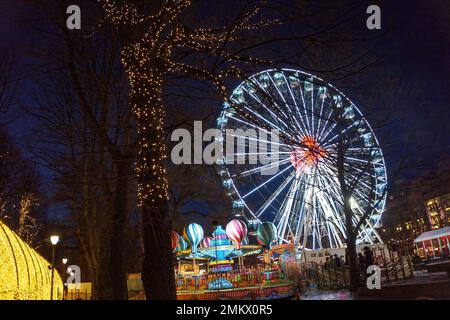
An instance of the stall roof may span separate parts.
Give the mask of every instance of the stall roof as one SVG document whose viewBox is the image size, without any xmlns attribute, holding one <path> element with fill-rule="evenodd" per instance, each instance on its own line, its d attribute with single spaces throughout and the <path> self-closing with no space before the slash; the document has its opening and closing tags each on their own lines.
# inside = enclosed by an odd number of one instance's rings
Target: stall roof
<svg viewBox="0 0 450 320">
<path fill-rule="evenodd" d="M 415 243 L 429 240 L 439 238 L 439 237 L 450 236 L 450 227 L 443 227 L 445 228 L 435 229 L 437 230 L 428 231 L 423 233 L 418 237 L 414 240 Z"/>
</svg>

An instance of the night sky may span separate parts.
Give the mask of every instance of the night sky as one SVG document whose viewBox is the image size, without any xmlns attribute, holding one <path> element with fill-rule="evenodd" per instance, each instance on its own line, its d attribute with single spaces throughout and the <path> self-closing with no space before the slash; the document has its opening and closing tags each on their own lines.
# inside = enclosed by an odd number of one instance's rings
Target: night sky
<svg viewBox="0 0 450 320">
<path fill-rule="evenodd" d="M 381 40 L 379 51 L 388 53 L 383 62 L 383 67 L 394 70 L 398 79 L 407 90 L 399 90 L 394 102 L 402 112 L 398 122 L 386 132 L 377 132 L 382 147 L 391 145 L 391 150 L 384 151 L 388 169 L 393 168 L 401 152 L 408 152 L 412 158 L 427 161 L 432 169 L 443 163 L 440 159 L 449 156 L 448 138 L 449 134 L 450 68 L 450 1 L 443 0 L 401 1 L 390 0 L 379 3 L 382 11 L 382 30 L 385 34 Z M 27 46 L 39 40 L 30 38 L 26 21 L 18 18 L 23 8 L 19 1 L 0 0 L 0 47 L 10 51 L 18 62 L 24 61 Z M 23 135 L 29 134 L 27 119 L 22 118 L 11 125 L 10 130 L 19 145 Z M 367 15 L 361 11 L 361 20 L 364 24 Z M 422 174 L 423 170 L 413 170 L 412 174 Z M 383 110 L 383 106 L 378 106 L 381 112 L 390 112 Z M 383 87 L 378 94 L 383 95 Z M 43 176 L 49 175 L 43 170 Z"/>
</svg>

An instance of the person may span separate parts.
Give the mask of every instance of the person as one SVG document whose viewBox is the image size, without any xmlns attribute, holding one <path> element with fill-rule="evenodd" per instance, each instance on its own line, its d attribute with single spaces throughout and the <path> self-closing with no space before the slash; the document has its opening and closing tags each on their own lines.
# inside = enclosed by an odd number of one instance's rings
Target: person
<svg viewBox="0 0 450 320">
<path fill-rule="evenodd" d="M 414 256 L 412 259 L 413 264 L 421 264 L 422 262 L 421 258 L 419 257 L 421 256 L 415 255 Z"/>
<path fill-rule="evenodd" d="M 360 251 L 358 254 L 358 260 L 360 267 L 361 270 L 365 270 L 365 260 L 364 256 Z"/>
<path fill-rule="evenodd" d="M 374 264 L 374 261 L 373 254 L 369 247 L 365 246 L 367 247 L 364 247 L 364 254 L 365 266 L 368 267 Z"/>
<path fill-rule="evenodd" d="M 334 261 L 333 255 L 330 255 L 328 258 L 329 263 L 328 266 L 331 269 L 336 268 L 335 259 Z"/>
<path fill-rule="evenodd" d="M 334 254 L 334 264 L 336 268 L 341 268 L 342 266 L 342 264 L 340 258 L 336 255 L 338 254 Z"/>
<path fill-rule="evenodd" d="M 330 261 L 329 257 L 327 255 L 325 262 L 323 266 L 324 269 L 327 270 L 329 265 Z"/>
</svg>

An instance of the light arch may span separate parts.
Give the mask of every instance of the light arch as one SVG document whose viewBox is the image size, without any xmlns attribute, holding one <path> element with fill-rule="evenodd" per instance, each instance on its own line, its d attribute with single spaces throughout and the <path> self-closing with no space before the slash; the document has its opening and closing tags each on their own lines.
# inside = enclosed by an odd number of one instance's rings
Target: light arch
<svg viewBox="0 0 450 320">
<path fill-rule="evenodd" d="M 51 274 L 50 263 L 27 244 L 13 231 L 2 222 L 0 220 L 0 300 L 49 300 L 51 293 Z M 61 278 L 55 269 L 54 280 L 53 299 L 58 300 L 62 298 L 63 286 Z"/>
</svg>

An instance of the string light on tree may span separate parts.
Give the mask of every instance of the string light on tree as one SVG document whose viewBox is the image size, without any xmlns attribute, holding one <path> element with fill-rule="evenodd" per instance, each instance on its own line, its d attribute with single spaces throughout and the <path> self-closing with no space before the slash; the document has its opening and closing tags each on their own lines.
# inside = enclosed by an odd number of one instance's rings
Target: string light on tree
<svg viewBox="0 0 450 320">
<path fill-rule="evenodd" d="M 165 76 L 170 72 L 180 73 L 212 83 L 224 100 L 228 102 L 226 90 L 223 79 L 228 76 L 241 76 L 237 67 L 233 65 L 224 70 L 214 72 L 195 65 L 189 65 L 176 60 L 173 56 L 174 48 L 189 48 L 198 52 L 204 52 L 218 56 L 226 57 L 227 62 L 262 63 L 266 61 L 250 57 L 246 54 L 237 54 L 231 55 L 225 52 L 223 44 L 237 40 L 238 32 L 254 30 L 271 25 L 279 23 L 277 19 L 252 22 L 253 18 L 259 14 L 263 1 L 229 26 L 213 28 L 190 28 L 176 23 L 176 19 L 193 3 L 189 0 L 166 1 L 156 13 L 150 15 L 141 13 L 136 4 L 127 2 L 108 0 L 98 0 L 105 12 L 105 22 L 110 24 L 120 29 L 133 27 L 133 38 L 126 41 L 121 50 L 121 61 L 128 76 L 131 91 L 129 96 L 132 110 L 136 118 L 138 155 L 135 169 L 138 179 L 138 197 L 140 205 L 155 206 L 159 201 L 168 199 L 168 184 L 165 163 L 167 156 L 164 131 L 166 114 L 162 97 Z"/>
</svg>

